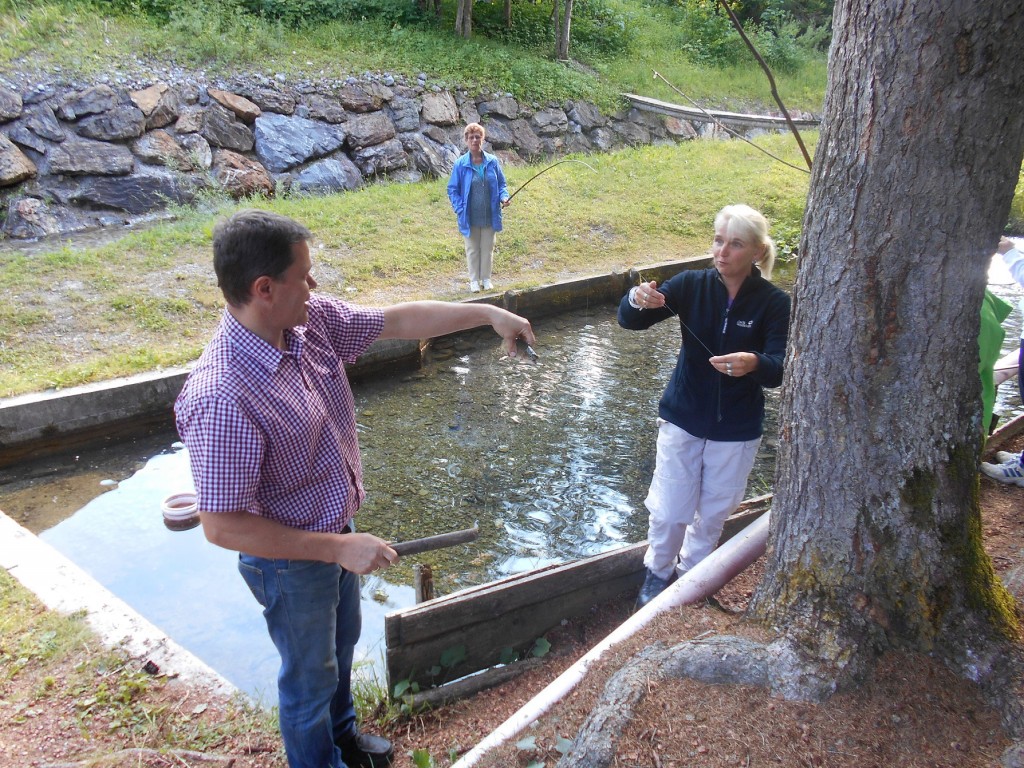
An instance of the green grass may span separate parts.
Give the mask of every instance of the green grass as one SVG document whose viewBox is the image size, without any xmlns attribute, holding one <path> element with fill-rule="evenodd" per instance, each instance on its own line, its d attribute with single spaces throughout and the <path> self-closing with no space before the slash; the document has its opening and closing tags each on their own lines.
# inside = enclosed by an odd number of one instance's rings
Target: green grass
<svg viewBox="0 0 1024 768">
<path fill-rule="evenodd" d="M 581 45 L 571 50 L 582 66 L 569 67 L 554 61 L 546 43 L 529 49 L 492 40 L 478 34 L 466 42 L 451 32 L 452 3 L 445 4 L 441 26 L 399 24 L 373 18 L 351 23 L 338 21 L 296 30 L 239 12 L 224 0 L 179 5 L 177 13 L 166 23 L 137 14 L 113 14 L 108 5 L 80 0 L 0 0 L 0 68 L 59 67 L 66 72 L 91 77 L 128 63 L 165 60 L 204 69 L 211 75 L 242 71 L 303 77 L 313 73 L 331 78 L 373 70 L 413 76 L 425 71 L 433 83 L 475 90 L 509 91 L 519 99 L 545 101 L 586 98 L 608 109 L 620 105 L 618 94 L 628 91 L 664 98 L 672 92 L 650 77 L 655 68 L 686 94 L 710 105 L 770 105 L 767 83 L 751 56 L 737 44 L 734 67 L 699 66 L 687 60 L 680 44 L 682 32 L 680 16 L 666 7 L 616 0 L 608 0 L 608 8 L 623 22 L 628 47 L 619 54 L 603 53 Z M 813 54 L 793 72 L 777 73 L 781 94 L 792 108 L 819 110 L 825 88 L 824 54 Z"/>
<path fill-rule="evenodd" d="M 9 298 L 0 314 L 0 396 L 65 387 L 184 364 L 196 358 L 217 323 L 223 303 L 211 267 L 210 238 L 215 220 L 237 207 L 224 202 L 212 211 L 184 211 L 181 220 L 132 233 L 104 247 L 0 257 L 0 287 Z M 566 162 L 546 172 L 517 195 L 507 212 L 496 250 L 496 271 L 504 288 L 527 287 L 581 274 L 594 274 L 703 253 L 708 247 L 714 214 L 726 203 L 744 201 L 764 210 L 782 236 L 798 231 L 809 178 L 738 141 L 698 141 L 586 157 L 587 165 Z M 322 290 L 364 304 L 369 294 L 391 301 L 419 298 L 461 298 L 464 285 L 463 247 L 445 191 L 446 179 L 410 184 L 374 184 L 359 192 L 319 197 L 299 197 L 255 203 L 302 221 L 313 231 L 314 274 Z M 768 149 L 799 166 L 800 155 L 790 136 L 778 135 L 761 139 Z M 516 190 L 544 166 L 506 167 L 510 189 Z"/>
<path fill-rule="evenodd" d="M 151 60 L 203 68 L 210 77 L 237 71 L 275 76 L 337 78 L 370 70 L 412 76 L 426 71 L 432 83 L 511 92 L 522 101 L 585 98 L 610 109 L 619 105 L 618 94 L 626 90 L 671 98 L 649 76 L 654 65 L 685 94 L 723 106 L 768 102 L 767 84 L 753 63 L 722 69 L 696 66 L 681 55 L 679 18 L 669 9 L 620 0 L 606 0 L 610 12 L 623 21 L 628 49 L 620 54 L 594 53 L 600 46 L 581 47 L 573 53 L 585 60 L 571 67 L 552 61 L 548 48 L 523 48 L 478 36 L 463 42 L 450 32 L 451 3 L 444 6 L 444 27 L 380 22 L 333 22 L 296 31 L 234 10 L 230 0 L 177 4 L 173 17 L 164 24 L 137 13 L 115 14 L 101 0 L 0 0 L 0 69 L 59 68 L 65 76 L 94 77 L 124 64 L 137 71 Z M 192 209 L 177 209 L 178 222 L 136 232 L 107 247 L 24 256 L 12 251 L 0 257 L 0 287 L 9 298 L 0 312 L 0 396 L 70 386 L 189 362 L 198 354 L 219 317 L 221 300 L 210 270 L 209 241 L 214 220 L 235 206 L 214 196 Z M 504 287 L 526 286 L 584 272 L 615 269 L 704 251 L 713 213 L 724 203 L 743 199 L 765 209 L 788 233 L 799 227 L 807 176 L 778 165 L 740 143 L 696 143 L 587 157 L 596 174 L 572 163 L 553 169 L 514 200 L 496 255 Z M 372 288 L 386 287 L 388 299 L 446 297 L 462 284 L 463 254 L 442 179 L 410 185 L 372 184 L 359 193 L 258 202 L 307 223 L 316 235 L 317 275 L 323 289 L 358 301 Z M 800 94 L 790 106 L 816 109 L 825 83 L 821 61 L 779 76 L 781 90 Z M 539 170 L 540 166 L 506 168 L 513 190 Z M 800 165 L 790 139 L 776 136 L 766 142 Z"/>
<path fill-rule="evenodd" d="M 88 626 L 82 613 L 67 615 L 41 609 L 38 600 L 5 570 L 0 568 L 0 683 L 4 683 L 6 712 L 11 722 L 32 727 L 33 720 L 49 709 L 69 713 L 82 733 L 102 732 L 110 735 L 96 749 L 118 742 L 125 748 L 136 747 L 160 749 L 183 747 L 198 750 L 214 750 L 228 739 L 277 741 L 274 716 L 239 701 L 222 710 L 179 706 L 180 690 L 172 694 L 172 706 L 161 693 L 168 679 L 151 677 L 140 669 L 140 663 L 118 649 L 106 649 Z"/>
<path fill-rule="evenodd" d="M 683 46 L 687 34 L 677 14 L 667 7 L 653 6 L 634 16 L 635 38 L 628 55 L 593 63 L 602 78 L 620 90 L 689 106 L 692 99 L 704 106 L 716 106 L 728 109 L 775 109 L 768 81 L 751 54 L 739 40 L 734 43 L 736 63 L 728 66 L 699 65 L 688 58 Z M 792 71 L 772 71 L 780 94 L 787 108 L 820 112 L 826 79 L 826 59 L 823 54 L 808 55 L 803 65 Z"/>
</svg>

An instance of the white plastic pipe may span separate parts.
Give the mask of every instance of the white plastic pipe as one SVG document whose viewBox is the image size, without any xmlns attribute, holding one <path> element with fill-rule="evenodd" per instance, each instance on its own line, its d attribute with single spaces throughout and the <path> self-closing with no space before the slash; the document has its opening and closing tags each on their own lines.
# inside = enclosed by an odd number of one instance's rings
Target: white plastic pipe
<svg viewBox="0 0 1024 768">
<path fill-rule="evenodd" d="M 716 592 L 765 552 L 770 518 L 770 510 L 711 553 L 708 557 L 619 626 L 461 758 L 450 768 L 468 768 L 476 764 L 486 753 L 514 737 L 570 692 L 584 677 L 591 666 L 614 645 L 630 637 L 652 621 L 655 617 L 672 608 L 696 602 Z"/>
</svg>

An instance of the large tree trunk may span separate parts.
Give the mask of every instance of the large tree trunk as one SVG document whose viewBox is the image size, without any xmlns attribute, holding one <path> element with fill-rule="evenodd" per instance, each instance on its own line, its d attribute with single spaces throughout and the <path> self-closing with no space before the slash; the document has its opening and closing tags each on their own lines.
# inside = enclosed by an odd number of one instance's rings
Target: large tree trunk
<svg viewBox="0 0 1024 768">
<path fill-rule="evenodd" d="M 1024 59 L 1015 45 L 1024 26 L 1024 5 L 1018 0 L 985 3 L 974 0 L 841 0 L 836 4 L 827 96 L 806 211 L 784 387 L 779 458 L 766 577 L 754 596 L 751 612 L 780 628 L 799 658 L 817 670 L 803 683 L 823 697 L 842 683 L 855 681 L 876 652 L 891 647 L 940 652 L 959 664 L 1013 629 L 1011 604 L 982 548 L 976 472 L 981 439 L 978 347 L 979 315 L 988 262 L 1005 223 L 1024 151 Z"/>
</svg>

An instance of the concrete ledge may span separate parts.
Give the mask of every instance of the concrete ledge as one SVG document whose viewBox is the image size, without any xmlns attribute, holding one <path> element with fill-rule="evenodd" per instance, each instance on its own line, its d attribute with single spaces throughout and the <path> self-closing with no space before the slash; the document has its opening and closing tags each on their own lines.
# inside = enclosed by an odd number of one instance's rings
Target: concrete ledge
<svg viewBox="0 0 1024 768">
<path fill-rule="evenodd" d="M 130 437 L 173 426 L 173 404 L 189 372 L 189 368 L 179 368 L 61 390 L 21 396 L 0 400 L 0 468 L 105 441 Z M 661 263 L 621 272 L 563 281 L 523 291 L 512 291 L 468 300 L 493 304 L 533 319 L 554 315 L 596 304 L 619 301 L 628 288 L 642 279 L 661 282 L 682 269 L 701 269 L 711 265 L 710 257 L 704 257 Z M 346 369 L 351 380 L 374 376 L 391 375 L 418 368 L 429 340 L 383 340 L 374 343 L 356 364 Z"/>
<path fill-rule="evenodd" d="M 41 455 L 67 449 L 126 431 L 137 433 L 146 426 L 169 419 L 169 408 L 188 375 L 188 369 L 175 369 L 86 385 L 65 390 L 26 395 L 0 400 L 0 466 L 6 466 Z"/>
<path fill-rule="evenodd" d="M 786 117 L 737 113 L 718 110 L 706 110 L 674 104 L 634 94 L 626 93 L 622 95 L 639 110 L 652 112 L 691 121 L 711 122 L 716 121 L 728 125 L 741 128 L 757 128 L 781 130 L 787 128 L 788 124 Z M 816 119 L 792 119 L 795 128 L 812 130 L 820 127 L 820 121 Z"/>
<path fill-rule="evenodd" d="M 235 695 L 240 691 L 210 667 L 168 637 L 63 555 L 0 511 L 0 565 L 24 586 L 38 596 L 47 608 L 67 614 L 84 610 L 90 626 L 110 648 L 122 646 L 130 656 L 140 661 L 140 666 L 147 661 L 155 663 L 161 672 L 216 695 Z"/>
</svg>

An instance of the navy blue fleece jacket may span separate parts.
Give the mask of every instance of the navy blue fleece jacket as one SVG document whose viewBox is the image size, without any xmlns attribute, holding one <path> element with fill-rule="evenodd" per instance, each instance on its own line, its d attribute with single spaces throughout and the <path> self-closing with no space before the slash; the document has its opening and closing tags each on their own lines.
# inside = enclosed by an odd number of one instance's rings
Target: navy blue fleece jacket
<svg viewBox="0 0 1024 768">
<path fill-rule="evenodd" d="M 666 298 L 666 306 L 655 310 L 638 310 L 629 304 L 628 295 L 620 302 L 618 321 L 621 327 L 640 331 L 678 314 L 683 340 L 674 372 L 659 402 L 659 416 L 699 438 L 720 441 L 747 441 L 761 436 L 764 416 L 764 387 L 777 387 L 781 384 L 790 313 L 790 299 L 787 294 L 763 278 L 755 267 L 745 280 L 730 307 L 727 290 L 716 269 L 684 270 L 657 287 Z M 752 352 L 760 358 L 758 368 L 746 376 L 728 377 L 715 370 L 708 361 L 710 357 L 735 352 Z"/>
</svg>

